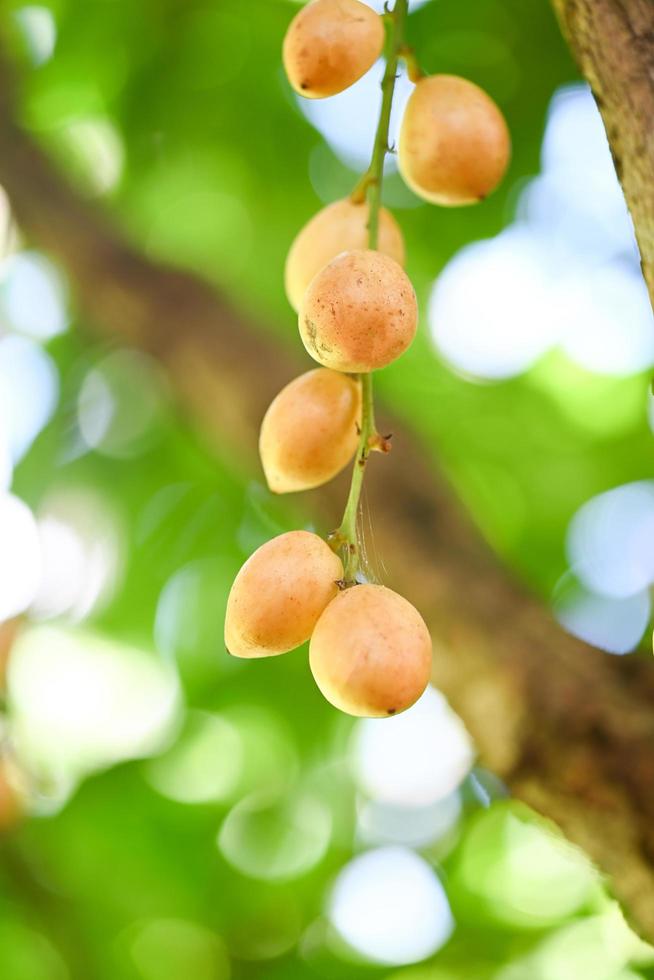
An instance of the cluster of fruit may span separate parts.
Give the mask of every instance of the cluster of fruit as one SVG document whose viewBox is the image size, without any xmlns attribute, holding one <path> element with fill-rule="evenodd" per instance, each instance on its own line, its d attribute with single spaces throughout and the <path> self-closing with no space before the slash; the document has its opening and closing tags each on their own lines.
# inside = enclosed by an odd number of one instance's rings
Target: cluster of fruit
<svg viewBox="0 0 654 980">
<path fill-rule="evenodd" d="M 269 488 L 278 494 L 320 486 L 341 471 L 356 453 L 353 487 L 359 487 L 369 451 L 388 448 L 374 429 L 364 390 L 370 398 L 370 373 L 395 361 L 412 344 L 419 311 L 413 287 L 404 270 L 404 245 L 401 231 L 391 214 L 378 203 L 397 58 L 411 56 L 398 37 L 399 13 L 406 12 L 407 0 L 398 0 L 389 27 L 390 99 L 381 103 L 386 129 L 381 157 L 350 198 L 330 204 L 313 217 L 293 241 L 286 263 L 285 284 L 289 301 L 299 315 L 299 331 L 306 350 L 320 366 L 294 380 L 277 395 L 264 417 L 260 438 L 260 455 Z M 225 627 L 225 645 L 235 657 L 258 657 L 284 654 L 310 639 L 310 667 L 320 690 L 333 705 L 352 715 L 384 717 L 413 705 L 429 682 L 432 643 L 424 620 L 408 601 L 381 585 L 358 582 L 350 560 L 342 561 L 339 552 L 356 552 L 357 544 L 341 531 L 330 545 L 314 533 L 295 531 L 280 535 L 259 548 L 240 570 L 229 595 Z M 399 140 L 399 168 L 407 184 L 427 201 L 449 205 L 480 201 L 497 185 L 507 167 L 510 145 L 506 123 L 492 100 L 472 82 L 451 76 L 419 77 L 413 65 L 416 85 L 404 113 Z M 385 35 L 383 18 L 359 0 L 313 0 L 296 15 L 288 30 L 283 49 L 284 67 L 294 89 L 305 98 L 323 98 L 344 90 L 364 74 L 381 54 Z"/>
</svg>

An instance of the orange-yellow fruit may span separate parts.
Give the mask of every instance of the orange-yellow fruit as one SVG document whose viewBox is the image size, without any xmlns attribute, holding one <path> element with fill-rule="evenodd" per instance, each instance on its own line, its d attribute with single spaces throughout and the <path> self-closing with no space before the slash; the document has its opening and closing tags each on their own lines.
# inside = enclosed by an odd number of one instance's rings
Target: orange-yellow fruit
<svg viewBox="0 0 654 980">
<path fill-rule="evenodd" d="M 356 449 L 358 440 L 357 430 L 361 409 L 361 390 L 358 381 L 343 374 L 318 367 L 291 381 L 273 400 L 263 420 L 259 443 L 260 456 L 269 488 L 276 494 L 304 490 L 321 485 L 336 475 L 351 459 Z"/>
<path fill-rule="evenodd" d="M 322 98 L 342 92 L 365 74 L 381 54 L 384 43 L 384 27 L 380 16 L 360 0 L 313 0 L 298 13 L 289 26 L 283 43 L 283 62 L 288 79 L 297 93 L 308 98 Z"/>
<path fill-rule="evenodd" d="M 337 581 L 343 577 L 342 564 L 323 539 L 310 532 L 300 530 L 285 533 L 265 543 L 243 565 L 234 582 L 228 599 L 225 623 L 225 644 L 231 655 L 247 658 L 263 657 L 285 653 L 300 645 L 309 638 L 321 613 L 338 592 Z"/>
<path fill-rule="evenodd" d="M 393 715 L 411 706 L 424 691 L 430 678 L 432 646 L 428 630 L 420 614 L 405 598 L 382 586 L 367 584 L 354 586 L 338 594 L 321 615 L 312 634 L 310 646 L 310 665 L 315 680 L 322 693 L 334 706 L 351 715 L 367 717 L 381 717 Z"/>
<path fill-rule="evenodd" d="M 367 372 L 384 367 L 399 357 L 410 345 L 415 335 L 418 314 L 416 297 L 411 282 L 402 268 L 394 259 L 373 250 L 353 250 L 337 256 L 313 278 L 304 296 L 299 315 L 299 328 L 303 343 L 311 356 L 325 367 L 349 373 Z"/>
<path fill-rule="evenodd" d="M 285 265 L 285 290 L 291 306 L 298 311 L 307 288 L 314 276 L 329 262 L 343 251 L 365 249 L 368 243 L 368 222 L 369 206 L 367 202 L 355 203 L 346 197 L 329 205 L 317 213 L 300 231 L 291 246 Z M 402 233 L 392 214 L 382 207 L 379 213 L 378 238 L 377 250 L 390 256 L 402 266 L 405 261 L 405 251 Z"/>
<path fill-rule="evenodd" d="M 494 190 L 504 176 L 510 157 L 510 137 L 504 117 L 495 103 L 480 87 L 465 79 L 449 75 L 435 75 L 420 79 L 407 104 L 401 126 L 399 141 L 399 167 L 404 180 L 419 196 L 432 203 L 444 205 L 463 205 L 478 202 Z"/>
</svg>

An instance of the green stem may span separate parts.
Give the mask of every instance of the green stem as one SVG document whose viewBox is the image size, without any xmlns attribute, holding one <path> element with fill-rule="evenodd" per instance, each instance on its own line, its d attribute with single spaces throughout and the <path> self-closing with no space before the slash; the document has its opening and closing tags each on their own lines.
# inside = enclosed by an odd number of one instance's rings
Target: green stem
<svg viewBox="0 0 654 980">
<path fill-rule="evenodd" d="M 399 58 L 406 49 L 404 38 L 405 26 L 408 10 L 408 0 L 396 0 L 393 10 L 388 15 L 388 32 L 386 50 L 386 66 L 382 82 L 382 102 L 370 166 L 353 192 L 353 199 L 367 195 L 369 207 L 368 232 L 368 248 L 377 249 L 384 166 L 385 158 L 388 151 L 389 126 Z M 362 390 L 362 411 L 360 436 L 353 469 L 350 489 L 341 525 L 333 537 L 335 547 L 345 549 L 344 578 L 347 586 L 355 583 L 360 564 L 359 543 L 357 530 L 360 498 L 367 462 L 371 451 L 384 445 L 377 432 L 374 415 L 373 383 L 371 373 L 364 373 L 359 376 Z"/>
<path fill-rule="evenodd" d="M 362 422 L 359 442 L 352 474 L 350 489 L 341 525 L 336 534 L 338 546 L 347 548 L 344 571 L 346 584 L 354 583 L 359 565 L 359 550 L 357 528 L 360 495 L 367 461 L 370 451 L 370 441 L 376 433 L 374 418 L 372 375 L 369 373 L 360 375 L 362 390 Z"/>
</svg>

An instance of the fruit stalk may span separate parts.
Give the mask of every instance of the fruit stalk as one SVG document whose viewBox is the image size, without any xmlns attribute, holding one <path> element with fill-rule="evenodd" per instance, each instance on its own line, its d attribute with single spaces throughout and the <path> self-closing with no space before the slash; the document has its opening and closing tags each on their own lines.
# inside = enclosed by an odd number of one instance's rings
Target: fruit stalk
<svg viewBox="0 0 654 980">
<path fill-rule="evenodd" d="M 396 0 L 393 10 L 388 12 L 388 30 L 386 48 L 386 66 L 382 82 L 382 101 L 370 166 L 352 194 L 358 196 L 363 189 L 367 197 L 369 206 L 368 237 L 368 247 L 373 250 L 377 248 L 385 156 L 389 150 L 388 142 L 391 112 L 399 59 L 405 47 L 405 26 L 408 9 L 408 0 Z M 375 422 L 372 372 L 359 374 L 362 390 L 362 408 L 360 436 L 354 463 L 349 494 L 341 524 L 332 539 L 334 546 L 345 551 L 344 574 L 346 584 L 354 584 L 360 565 L 358 522 L 360 496 L 367 462 L 371 451 L 388 445 L 378 435 Z"/>
<path fill-rule="evenodd" d="M 388 15 L 388 33 L 386 51 L 386 67 L 381 85 L 382 91 L 382 101 L 371 161 L 367 177 L 367 192 L 369 204 L 369 249 L 376 249 L 378 242 L 379 211 L 381 204 L 381 196 L 385 156 L 389 150 L 388 142 L 391 112 L 399 59 L 405 47 L 405 26 L 408 9 L 408 0 L 396 0 L 393 10 Z"/>
</svg>

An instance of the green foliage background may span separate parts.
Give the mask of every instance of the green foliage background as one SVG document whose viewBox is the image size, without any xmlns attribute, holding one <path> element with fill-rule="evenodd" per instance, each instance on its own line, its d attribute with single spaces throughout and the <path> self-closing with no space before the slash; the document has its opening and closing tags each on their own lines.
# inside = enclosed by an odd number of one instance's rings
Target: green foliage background
<svg viewBox="0 0 654 980">
<path fill-rule="evenodd" d="M 7 980 L 184 980 L 222 980 L 227 952 L 234 978 L 390 977 L 393 971 L 341 959 L 317 942 L 314 953 L 296 939 L 321 917 L 329 882 L 353 851 L 354 796 L 342 758 L 350 726 L 317 695 L 303 653 L 254 665 L 228 660 L 222 646 L 222 617 L 228 584 L 246 555 L 271 534 L 308 518 L 291 504 L 270 499 L 258 473 L 246 472 L 240 459 L 213 457 L 167 401 L 150 440 L 137 457 L 119 461 L 93 452 L 69 458 L 76 399 L 84 372 L 107 353 L 75 327 L 48 345 L 60 371 L 61 391 L 57 413 L 16 472 L 14 490 L 34 506 L 56 486 L 91 486 L 109 497 L 126 527 L 128 564 L 120 592 L 95 625 L 120 640 L 151 648 L 155 642 L 157 605 L 172 576 L 191 567 L 196 585 L 182 598 L 182 619 L 165 654 L 178 664 L 188 708 L 221 712 L 260 711 L 300 761 L 299 785 L 315 779 L 341 815 L 328 855 L 308 874 L 280 885 L 248 879 L 229 866 L 216 848 L 215 837 L 230 804 L 187 806 L 161 797 L 146 779 L 147 763 L 131 762 L 89 777 L 59 814 L 31 820 L 5 843 L 0 875 L 0 975 Z M 22 118 L 84 191 L 90 174 L 68 137 L 67 124 L 77 116 L 105 116 L 117 129 L 125 148 L 124 176 L 101 204 L 147 253 L 198 272 L 225 290 L 285 345 L 298 345 L 296 323 L 282 292 L 285 251 L 297 230 L 321 205 L 309 175 L 328 201 L 347 192 L 357 177 L 346 170 L 300 113 L 280 70 L 280 42 L 296 6 L 287 0 L 51 0 L 58 31 L 55 57 L 37 69 L 29 66 L 11 18 L 20 5 L 12 0 L 1 13 L 22 67 Z M 584 373 L 553 352 L 521 378 L 500 384 L 474 385 L 452 374 L 433 352 L 424 323 L 413 349 L 378 379 L 381 395 L 424 439 L 502 558 L 546 599 L 565 568 L 564 530 L 575 509 L 595 492 L 652 474 L 650 436 L 644 415 L 648 378 L 610 379 Z M 472 240 L 494 235 L 511 219 L 522 182 L 537 172 L 546 110 L 555 89 L 577 76 L 546 0 L 434 0 L 411 15 L 410 35 L 425 68 L 470 76 L 497 98 L 507 117 L 515 144 L 510 173 L 502 188 L 480 207 L 450 211 L 420 206 L 393 176 L 385 191 L 407 238 L 408 268 L 424 309 L 433 278 L 459 247 Z M 400 974 L 408 980 L 483 980 L 542 941 L 546 931 L 498 921 L 456 872 L 470 827 L 483 816 L 478 796 L 467 786 L 465 822 L 457 847 L 439 864 L 460 928 L 433 965 Z M 134 962 L 130 937 L 143 921 L 171 919 L 197 923 L 223 937 L 213 950 L 169 938 L 154 942 L 147 968 Z M 255 757 L 241 791 L 262 784 Z M 599 884 L 584 913 L 606 908 Z M 492 847 L 501 851 L 504 831 L 495 825 Z M 266 941 L 282 955 L 265 958 Z M 278 779 L 289 779 L 281 760 Z"/>
</svg>

